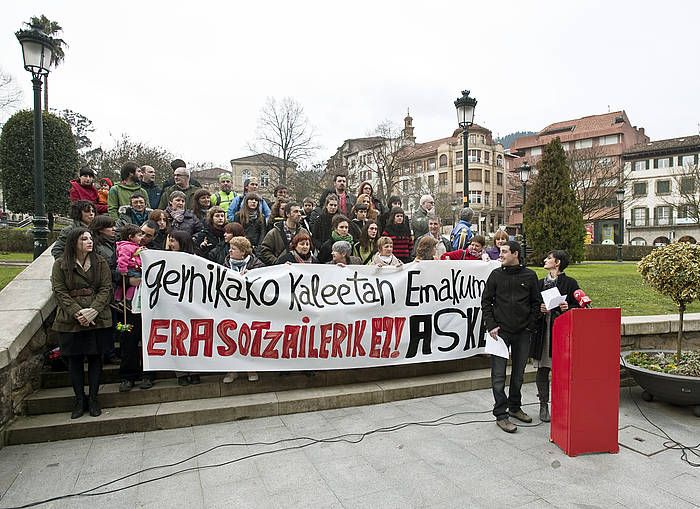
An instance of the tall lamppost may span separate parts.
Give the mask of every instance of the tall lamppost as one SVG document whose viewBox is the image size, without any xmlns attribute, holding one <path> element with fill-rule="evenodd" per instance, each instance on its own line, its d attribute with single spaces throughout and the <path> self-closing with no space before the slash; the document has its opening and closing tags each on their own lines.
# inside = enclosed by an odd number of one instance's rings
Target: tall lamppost
<svg viewBox="0 0 700 509">
<path fill-rule="evenodd" d="M 470 90 L 464 90 L 461 97 L 454 102 L 457 112 L 459 128 L 462 128 L 463 142 L 463 207 L 469 207 L 469 202 L 468 145 L 468 129 L 473 123 L 475 108 L 477 101 L 475 98 L 469 96 Z"/>
<path fill-rule="evenodd" d="M 622 254 L 623 234 L 623 206 L 625 194 L 625 190 L 624 187 L 619 187 L 615 192 L 615 196 L 619 206 L 619 228 L 618 226 L 619 234 L 617 246 L 617 262 L 622 262 L 623 260 Z"/>
<path fill-rule="evenodd" d="M 522 237 L 523 259 L 523 264 L 526 265 L 526 248 L 527 248 L 524 224 L 524 210 L 526 199 L 526 184 L 529 179 L 531 171 L 531 167 L 525 160 L 519 168 L 519 177 L 522 184 L 522 231 L 521 229 Z"/>
<path fill-rule="evenodd" d="M 32 74 L 32 78 L 34 101 L 34 186 L 35 208 L 33 219 L 34 259 L 38 258 L 47 248 L 48 234 L 48 221 L 46 213 L 44 179 L 43 131 L 41 105 L 41 98 L 42 78 L 48 74 L 52 60 L 54 48 L 52 40 L 37 26 L 33 26 L 28 30 L 20 30 L 15 34 L 22 47 L 24 68 Z"/>
</svg>

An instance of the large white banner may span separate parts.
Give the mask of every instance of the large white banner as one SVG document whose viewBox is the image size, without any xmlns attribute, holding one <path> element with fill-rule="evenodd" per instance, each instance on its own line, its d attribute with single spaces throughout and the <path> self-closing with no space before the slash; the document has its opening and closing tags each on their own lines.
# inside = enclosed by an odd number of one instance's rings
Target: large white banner
<svg viewBox="0 0 700 509">
<path fill-rule="evenodd" d="M 144 369 L 206 372 L 312 370 L 354 368 L 457 359 L 483 353 L 481 297 L 488 275 L 500 263 L 479 261 L 426 261 L 409 263 L 399 268 L 385 267 L 292 264 L 260 268 L 243 275 L 199 257 L 182 253 L 149 250 L 143 253 L 142 310 Z"/>
</svg>

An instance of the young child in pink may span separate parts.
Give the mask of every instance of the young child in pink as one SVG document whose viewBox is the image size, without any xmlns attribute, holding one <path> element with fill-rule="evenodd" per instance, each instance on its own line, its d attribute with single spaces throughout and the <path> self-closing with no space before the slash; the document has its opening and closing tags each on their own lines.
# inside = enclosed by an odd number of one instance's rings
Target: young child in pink
<svg viewBox="0 0 700 509">
<path fill-rule="evenodd" d="M 126 224 L 121 228 L 120 235 L 121 241 L 116 243 L 116 249 L 117 267 L 118 271 L 121 275 L 126 276 L 126 282 L 131 277 L 141 278 L 141 270 L 142 264 L 140 254 L 146 248 L 140 244 L 144 235 L 140 228 L 136 225 L 132 224 Z M 129 286 L 126 291 L 126 300 L 129 301 L 133 299 L 136 287 L 134 286 Z M 120 284 L 115 291 L 115 301 L 121 301 L 123 296 L 123 288 Z"/>
</svg>

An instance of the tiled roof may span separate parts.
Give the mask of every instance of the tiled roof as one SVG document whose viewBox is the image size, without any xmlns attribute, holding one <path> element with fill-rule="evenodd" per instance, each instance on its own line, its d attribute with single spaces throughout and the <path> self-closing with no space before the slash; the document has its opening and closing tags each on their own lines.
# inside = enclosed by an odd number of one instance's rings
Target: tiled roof
<svg viewBox="0 0 700 509">
<path fill-rule="evenodd" d="M 625 149 L 624 156 L 633 155 L 638 155 L 644 153 L 674 153 L 700 149 L 700 135 L 693 135 L 682 137 L 654 141 L 647 143 L 635 145 L 626 150 Z"/>
<path fill-rule="evenodd" d="M 516 139 L 511 146 L 511 151 L 517 151 L 529 147 L 545 145 L 558 136 L 562 142 L 572 141 L 597 136 L 602 136 L 621 132 L 625 124 L 629 125 L 629 119 L 623 110 L 604 114 L 588 116 L 576 119 L 558 122 L 548 125 L 537 134 Z"/>
</svg>

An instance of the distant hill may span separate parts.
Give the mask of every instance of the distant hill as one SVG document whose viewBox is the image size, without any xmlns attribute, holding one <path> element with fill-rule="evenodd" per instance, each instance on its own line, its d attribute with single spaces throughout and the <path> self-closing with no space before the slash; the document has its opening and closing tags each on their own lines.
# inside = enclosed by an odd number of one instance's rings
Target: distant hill
<svg viewBox="0 0 700 509">
<path fill-rule="evenodd" d="M 536 132 L 530 131 L 517 131 L 519 132 L 512 133 L 502 137 L 496 138 L 495 142 L 502 144 L 505 149 L 508 149 L 513 142 L 517 139 L 521 137 L 536 134 Z"/>
</svg>

